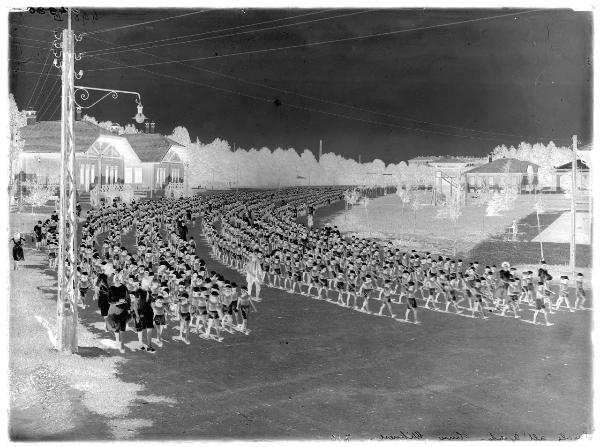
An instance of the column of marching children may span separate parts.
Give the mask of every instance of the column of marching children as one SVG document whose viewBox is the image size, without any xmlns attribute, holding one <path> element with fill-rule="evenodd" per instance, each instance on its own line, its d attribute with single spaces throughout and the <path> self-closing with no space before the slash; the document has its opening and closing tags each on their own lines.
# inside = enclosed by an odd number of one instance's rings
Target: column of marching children
<svg viewBox="0 0 600 447">
<path fill-rule="evenodd" d="M 548 314 L 565 309 L 571 311 L 582 308 L 586 298 L 581 273 L 574 280 L 575 303 L 571 306 L 570 279 L 562 276 L 557 293 L 550 289 L 551 276 L 542 262 L 536 273 L 529 271 L 519 273 L 507 263 L 482 267 L 476 261 L 463 266 L 463 260 L 414 251 L 403 252 L 391 243 L 355 237 L 343 237 L 336 227 L 313 228 L 300 223 L 298 216 L 304 210 L 322 208 L 344 198 L 341 187 L 285 188 L 277 191 L 226 192 L 188 198 L 106 205 L 88 212 L 81 229 L 78 270 L 80 305 L 86 308 L 92 295 L 104 320 L 106 330 L 114 334 L 118 349 L 123 353 L 127 324 L 137 333 L 138 350 L 153 353 L 163 344 L 165 329 L 176 330 L 175 340 L 189 344 L 191 332 L 203 339 L 223 340 L 224 332 L 249 334 L 248 315 L 260 301 L 261 285 L 301 294 L 366 313 L 417 323 L 420 308 L 484 319 L 494 316 L 521 318 L 523 311 L 533 311 L 533 324 L 541 313 L 547 325 L 551 325 Z M 198 226 L 211 248 L 211 257 L 246 276 L 246 284 L 241 287 L 218 272 L 208 271 L 206 262 L 198 256 L 194 239 L 188 236 L 189 226 Z M 57 253 L 54 244 L 47 254 L 52 267 Z M 122 243 L 133 232 L 135 241 L 129 249 Z M 44 240 L 40 237 L 38 249 L 43 249 Z M 33 232 L 37 236 L 47 222 Z M 50 221 L 57 222 L 54 214 Z"/>
</svg>

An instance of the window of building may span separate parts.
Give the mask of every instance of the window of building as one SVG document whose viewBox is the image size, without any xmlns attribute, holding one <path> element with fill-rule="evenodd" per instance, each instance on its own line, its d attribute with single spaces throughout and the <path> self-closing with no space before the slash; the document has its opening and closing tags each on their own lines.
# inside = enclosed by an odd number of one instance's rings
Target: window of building
<svg viewBox="0 0 600 447">
<path fill-rule="evenodd" d="M 135 170 L 134 175 L 135 173 L 134 183 L 138 183 L 136 184 L 142 183 L 142 168 L 140 167 L 136 167 Z"/>
<path fill-rule="evenodd" d="M 124 171 L 125 179 L 125 183 L 130 184 L 128 183 L 133 183 L 133 177 L 132 179 L 133 169 L 131 168 L 125 168 L 125 173 Z"/>
</svg>

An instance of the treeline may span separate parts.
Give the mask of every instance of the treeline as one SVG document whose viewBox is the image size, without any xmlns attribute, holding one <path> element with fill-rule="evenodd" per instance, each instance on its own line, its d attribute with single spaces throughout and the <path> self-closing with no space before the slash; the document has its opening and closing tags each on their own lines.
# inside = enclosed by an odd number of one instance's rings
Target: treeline
<svg viewBox="0 0 600 447">
<path fill-rule="evenodd" d="M 238 148 L 234 151 L 228 141 L 217 139 L 206 145 L 199 141 L 191 142 L 189 135 L 184 127 L 177 127 L 169 137 L 185 147 L 179 154 L 183 161 L 190 164 L 190 186 L 215 187 L 278 187 L 308 185 L 376 185 L 380 186 L 404 184 L 431 184 L 435 175 L 435 169 L 419 166 L 408 166 L 403 162 L 387 165 L 379 159 L 366 163 L 360 163 L 333 153 L 324 153 L 319 161 L 308 148 L 299 153 L 294 148 L 271 150 L 265 147 L 258 149 L 248 149 Z"/>
</svg>

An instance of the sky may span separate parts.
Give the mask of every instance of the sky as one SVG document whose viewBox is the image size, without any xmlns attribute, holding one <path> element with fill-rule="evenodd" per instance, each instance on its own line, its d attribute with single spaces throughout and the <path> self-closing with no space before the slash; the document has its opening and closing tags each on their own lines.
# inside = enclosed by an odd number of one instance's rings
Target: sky
<svg viewBox="0 0 600 447">
<path fill-rule="evenodd" d="M 516 145 L 520 142 L 569 145 L 575 133 L 583 145 L 592 140 L 592 13 L 566 10 L 482 9 L 362 9 L 236 9 L 224 10 L 196 9 L 87 9 L 74 16 L 73 29 L 86 33 L 75 49 L 84 53 L 74 68 L 85 72 L 76 85 L 134 91 L 141 93 L 145 116 L 156 122 L 158 131 L 167 135 L 177 126 L 186 126 L 192 138 L 207 143 L 218 137 L 243 148 L 295 148 L 299 153 L 307 147 L 317 153 L 321 139 L 325 151 L 364 161 L 379 159 L 392 164 L 421 155 L 486 156 L 497 144 Z M 60 120 L 60 84 L 49 48 L 54 35 L 47 30 L 67 27 L 65 14 L 60 22 L 49 14 L 10 13 L 10 87 L 19 107 L 39 110 L 38 120 Z M 129 124 L 136 112 L 133 96 L 121 95 L 115 100 L 108 98 L 83 112 L 100 120 Z"/>
</svg>

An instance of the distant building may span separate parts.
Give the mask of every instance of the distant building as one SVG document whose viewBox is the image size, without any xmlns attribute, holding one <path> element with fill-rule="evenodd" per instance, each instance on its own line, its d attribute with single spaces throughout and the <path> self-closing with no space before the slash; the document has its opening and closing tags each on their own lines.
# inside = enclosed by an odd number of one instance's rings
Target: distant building
<svg viewBox="0 0 600 447">
<path fill-rule="evenodd" d="M 128 134 L 119 135 L 86 121 L 74 121 L 76 168 L 75 166 L 75 179 L 78 191 L 83 192 L 89 191 L 93 186 L 117 183 L 132 184 L 134 188 L 152 191 L 160 191 L 170 182 L 184 182 L 184 164 L 177 154 L 175 149 L 182 146 L 164 136 L 152 133 Z M 61 130 L 61 121 L 48 121 L 38 122 L 33 121 L 21 129 L 21 135 L 25 142 L 23 150 L 19 158 L 19 171 L 22 178 L 57 184 L 60 174 Z"/>
<path fill-rule="evenodd" d="M 520 194 L 529 187 L 538 184 L 538 177 L 539 165 L 530 162 L 509 158 L 501 158 L 469 170 L 464 173 L 467 191 L 473 191 L 486 186 L 494 190 L 502 190 L 508 185 L 514 185 Z"/>
<path fill-rule="evenodd" d="M 570 162 L 554 168 L 555 184 L 555 191 L 561 191 L 570 190 L 571 188 L 572 162 Z M 576 171 L 576 180 L 578 189 L 591 189 L 590 174 L 590 167 L 583 161 L 577 158 Z"/>
<path fill-rule="evenodd" d="M 408 161 L 408 166 L 425 166 L 435 169 L 435 178 L 434 189 L 436 194 L 435 202 L 442 201 L 449 198 L 454 194 L 460 191 L 460 185 L 462 182 L 462 174 L 466 171 L 487 162 L 487 158 L 483 157 L 437 156 L 419 156 Z"/>
<path fill-rule="evenodd" d="M 440 156 L 419 156 L 408 160 L 406 165 L 411 166 L 411 165 L 420 166 L 428 166 L 436 168 L 451 170 L 458 169 L 463 169 L 477 166 L 485 163 L 488 161 L 487 157 Z"/>
</svg>

